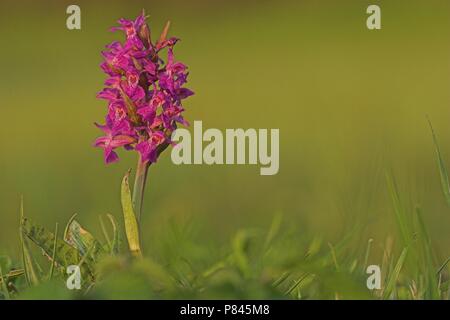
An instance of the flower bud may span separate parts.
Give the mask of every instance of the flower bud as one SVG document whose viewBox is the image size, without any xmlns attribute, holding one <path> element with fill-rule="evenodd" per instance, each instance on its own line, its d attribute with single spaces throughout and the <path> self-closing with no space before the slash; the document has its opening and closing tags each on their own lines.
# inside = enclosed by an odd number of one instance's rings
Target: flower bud
<svg viewBox="0 0 450 320">
<path fill-rule="evenodd" d="M 138 30 L 138 35 L 144 45 L 147 49 L 151 47 L 152 47 L 151 39 L 151 35 L 150 30 L 147 24 L 145 22 L 141 27 L 139 31 Z"/>
</svg>

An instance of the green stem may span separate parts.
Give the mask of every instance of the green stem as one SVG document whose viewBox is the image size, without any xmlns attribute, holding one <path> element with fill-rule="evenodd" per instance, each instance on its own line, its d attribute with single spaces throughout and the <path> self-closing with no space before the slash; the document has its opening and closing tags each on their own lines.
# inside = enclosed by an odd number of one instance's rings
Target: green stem
<svg viewBox="0 0 450 320">
<path fill-rule="evenodd" d="M 148 170 L 150 163 L 148 162 L 142 162 L 141 157 L 139 156 L 136 170 L 135 179 L 132 198 L 133 205 L 138 223 L 140 225 L 141 218 L 141 214 L 143 205 L 144 192 L 146 183 Z"/>
</svg>

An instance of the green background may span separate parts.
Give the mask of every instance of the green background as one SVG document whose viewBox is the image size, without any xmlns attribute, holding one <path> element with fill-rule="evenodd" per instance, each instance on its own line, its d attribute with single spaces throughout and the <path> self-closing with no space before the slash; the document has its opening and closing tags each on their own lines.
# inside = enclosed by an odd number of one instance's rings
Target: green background
<svg viewBox="0 0 450 320">
<path fill-rule="evenodd" d="M 391 172 L 396 179 L 403 200 L 410 210 L 420 204 L 434 244 L 442 256 L 450 256 L 450 212 L 442 195 L 427 115 L 431 118 L 444 154 L 450 154 L 450 40 L 450 2 L 446 1 L 310 1 L 76 1 L 81 8 L 82 30 L 66 30 L 68 1 L 2 1 L 0 5 L 0 95 L 1 99 L 0 150 L 0 252 L 18 257 L 19 248 L 18 233 L 20 195 L 24 196 L 25 214 L 51 229 L 57 221 L 62 226 L 72 214 L 95 234 L 100 236 L 98 216 L 109 212 L 120 220 L 120 181 L 127 169 L 135 166 L 136 156 L 133 152 L 120 152 L 121 162 L 104 166 L 101 150 L 91 147 L 100 132 L 92 123 L 103 121 L 107 102 L 94 98 L 106 78 L 99 66 L 104 45 L 123 36 L 107 31 L 119 17 L 133 18 L 144 8 L 150 16 L 149 23 L 156 38 L 167 19 L 172 21 L 171 35 L 181 38 L 175 49 L 176 57 L 190 67 L 189 87 L 197 93 L 185 102 L 188 121 L 202 120 L 204 128 L 280 128 L 280 172 L 274 176 L 259 176 L 259 166 L 243 165 L 172 165 L 169 150 L 151 167 L 143 214 L 144 251 L 148 253 L 169 251 L 163 240 L 168 231 L 178 230 L 179 251 L 186 238 L 198 240 L 200 251 L 224 243 L 241 227 L 268 227 L 275 213 L 281 212 L 288 226 L 301 233 L 321 236 L 332 243 L 356 223 L 362 224 L 364 238 L 353 240 L 355 247 L 365 246 L 367 239 L 374 238 L 374 250 L 379 250 L 387 237 L 396 233 L 391 201 L 386 190 L 385 171 Z M 382 30 L 372 32 L 366 28 L 366 9 L 369 4 L 379 4 L 382 10 Z"/>
</svg>

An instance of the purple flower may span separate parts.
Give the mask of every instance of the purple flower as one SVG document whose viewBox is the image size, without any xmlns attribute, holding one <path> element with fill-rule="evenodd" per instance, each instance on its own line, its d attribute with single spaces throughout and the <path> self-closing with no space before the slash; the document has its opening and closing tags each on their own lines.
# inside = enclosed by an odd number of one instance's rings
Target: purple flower
<svg viewBox="0 0 450 320">
<path fill-rule="evenodd" d="M 164 143 L 167 139 L 161 131 L 150 132 L 150 138 L 146 140 L 139 142 L 136 146 L 136 150 L 141 154 L 141 158 L 144 162 L 148 161 L 149 162 L 156 162 L 158 155 L 158 147 Z"/>
<path fill-rule="evenodd" d="M 134 142 L 134 140 L 131 136 L 123 135 L 118 132 L 121 130 L 114 130 L 106 126 L 102 126 L 97 124 L 97 127 L 104 131 L 106 135 L 102 137 L 97 138 L 94 144 L 97 147 L 104 149 L 104 158 L 106 163 L 114 162 L 118 160 L 118 156 L 113 150 L 119 147 L 128 145 Z"/>
<path fill-rule="evenodd" d="M 116 41 L 106 46 L 106 50 L 102 52 L 104 59 L 101 65 L 102 70 L 109 76 L 105 82 L 105 88 L 98 93 L 97 97 L 108 101 L 108 110 L 105 119 L 105 125 L 96 125 L 103 131 L 105 135 L 97 139 L 94 145 L 103 149 L 106 163 L 117 161 L 118 157 L 114 150 L 121 147 L 127 150 L 136 150 L 140 155 L 142 162 L 156 162 L 161 151 L 171 143 L 170 136 L 179 124 L 188 125 L 182 115 L 183 111 L 182 100 L 194 94 L 191 90 L 184 87 L 187 81 L 188 74 L 186 65 L 175 60 L 173 50 L 178 38 L 166 39 L 169 25 L 168 23 L 157 43 L 152 43 L 144 12 L 134 20 L 120 19 L 118 27 L 112 27 L 112 31 L 123 31 L 126 37 L 123 43 Z M 161 53 L 167 48 L 167 63 L 165 63 Z"/>
</svg>

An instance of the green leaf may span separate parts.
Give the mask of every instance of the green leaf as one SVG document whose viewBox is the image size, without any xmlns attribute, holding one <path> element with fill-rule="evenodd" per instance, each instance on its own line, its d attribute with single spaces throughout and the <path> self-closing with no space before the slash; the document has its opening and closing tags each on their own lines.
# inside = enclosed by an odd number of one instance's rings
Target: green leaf
<svg viewBox="0 0 450 320">
<path fill-rule="evenodd" d="M 91 252 L 90 257 L 95 260 L 104 252 L 102 246 L 99 241 L 94 238 L 91 233 L 86 230 L 72 217 L 67 226 L 64 236 L 64 240 L 69 244 L 78 249 L 82 256 L 86 255 L 89 249 L 93 248 Z"/>
<path fill-rule="evenodd" d="M 432 136 L 435 147 L 437 158 L 440 175 L 441 184 L 444 195 L 448 205 L 450 206 L 450 184 L 448 174 L 448 172 L 440 150 L 436 135 L 432 126 L 430 119 L 428 119 L 428 120 L 432 134 Z"/>
<path fill-rule="evenodd" d="M 53 233 L 49 232 L 44 228 L 35 224 L 28 218 L 22 218 L 22 230 L 25 235 L 39 247 L 50 257 L 53 252 L 54 241 L 55 237 Z M 57 263 L 65 266 L 75 264 L 77 264 L 80 258 L 78 250 L 66 243 L 61 241 L 61 242 L 57 244 L 57 248 L 56 252 L 55 259 Z"/>
<path fill-rule="evenodd" d="M 137 220 L 134 212 L 129 184 L 129 178 L 130 172 L 129 170 L 122 180 L 121 189 L 121 200 L 124 218 L 125 229 L 130 251 L 133 256 L 141 257 L 142 255 L 140 246 L 139 229 Z"/>
<path fill-rule="evenodd" d="M 24 235 L 42 249 L 45 254 L 50 260 L 53 254 L 55 241 L 55 235 L 44 228 L 33 223 L 27 218 L 22 218 L 22 231 Z M 68 265 L 78 265 L 81 259 L 80 252 L 74 247 L 63 241 L 57 241 L 56 250 L 54 258 L 54 262 L 57 264 L 59 271 L 64 273 Z M 92 261 L 85 261 L 87 262 L 81 265 L 81 271 L 84 278 L 94 280 L 94 273 L 93 271 L 94 267 L 90 262 Z"/>
</svg>

